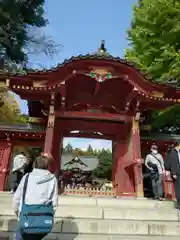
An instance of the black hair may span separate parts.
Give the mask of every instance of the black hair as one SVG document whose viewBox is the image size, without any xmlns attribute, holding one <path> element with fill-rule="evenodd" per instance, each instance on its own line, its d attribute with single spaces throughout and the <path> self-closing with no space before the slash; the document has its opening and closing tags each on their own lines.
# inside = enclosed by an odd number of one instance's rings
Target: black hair
<svg viewBox="0 0 180 240">
<path fill-rule="evenodd" d="M 180 144 L 180 140 L 176 140 L 175 145 L 175 146 L 179 146 Z"/>
</svg>

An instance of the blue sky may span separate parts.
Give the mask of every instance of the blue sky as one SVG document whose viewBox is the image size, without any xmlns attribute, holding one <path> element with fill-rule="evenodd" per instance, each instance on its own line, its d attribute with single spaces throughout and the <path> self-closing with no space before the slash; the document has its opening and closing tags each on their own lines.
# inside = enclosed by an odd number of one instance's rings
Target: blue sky
<svg viewBox="0 0 180 240">
<path fill-rule="evenodd" d="M 101 40 L 105 40 L 108 51 L 114 56 L 118 56 L 123 57 L 124 51 L 128 46 L 126 31 L 130 25 L 132 17 L 132 10 L 133 6 L 136 2 L 136 0 L 92 0 L 88 1 L 82 0 L 46 0 L 45 8 L 46 16 L 49 21 L 49 25 L 44 30 L 45 34 L 52 37 L 55 42 L 62 45 L 58 54 L 55 55 L 53 59 L 47 59 L 44 55 L 32 56 L 30 58 L 30 63 L 31 67 L 36 67 L 51 68 L 64 60 L 64 59 L 81 54 L 92 53 L 96 51 L 100 44 Z M 87 148 L 88 144 L 90 144 L 95 148 L 111 148 L 111 142 L 107 141 L 88 139 L 64 139 L 65 146 L 69 141 L 74 147 L 83 148 Z M 27 114 L 27 109 L 26 102 L 21 100 L 17 97 L 22 112 Z"/>
</svg>

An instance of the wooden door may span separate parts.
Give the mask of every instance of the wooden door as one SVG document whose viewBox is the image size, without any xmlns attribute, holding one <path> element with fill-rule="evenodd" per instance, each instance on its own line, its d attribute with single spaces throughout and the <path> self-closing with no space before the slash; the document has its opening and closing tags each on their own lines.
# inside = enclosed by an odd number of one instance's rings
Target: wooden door
<svg viewBox="0 0 180 240">
<path fill-rule="evenodd" d="M 4 142 L 0 142 L 0 191 L 1 191 L 5 190 L 6 186 L 6 183 L 8 178 L 10 162 L 11 150 L 11 146 L 13 146 L 9 143 Z"/>
</svg>

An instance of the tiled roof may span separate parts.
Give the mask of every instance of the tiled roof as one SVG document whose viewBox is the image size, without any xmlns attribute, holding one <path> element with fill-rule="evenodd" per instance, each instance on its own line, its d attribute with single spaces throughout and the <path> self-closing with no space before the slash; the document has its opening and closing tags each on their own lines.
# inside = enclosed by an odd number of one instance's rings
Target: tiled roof
<svg viewBox="0 0 180 240">
<path fill-rule="evenodd" d="M 83 164 L 82 165 L 79 163 L 73 163 L 73 164 L 68 166 L 70 168 L 79 168 L 86 171 L 91 171 L 95 169 L 98 165 L 99 163 L 99 159 L 95 157 L 91 156 L 80 156 L 78 157 Z M 73 155 L 62 155 L 61 158 L 61 169 L 67 169 L 67 164 L 67 163 L 71 161 L 74 157 Z"/>
</svg>

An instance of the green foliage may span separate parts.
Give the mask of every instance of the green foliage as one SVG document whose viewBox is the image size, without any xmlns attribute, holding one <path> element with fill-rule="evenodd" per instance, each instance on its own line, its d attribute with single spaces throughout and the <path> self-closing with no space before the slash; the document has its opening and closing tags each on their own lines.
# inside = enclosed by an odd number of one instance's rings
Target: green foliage
<svg viewBox="0 0 180 240">
<path fill-rule="evenodd" d="M 180 36 L 180 0 L 141 0 L 134 8 L 131 27 L 128 31 L 128 38 L 132 47 L 126 50 L 125 58 L 136 63 L 138 67 L 154 79 L 153 80 L 164 83 L 171 79 L 180 80 L 180 44 L 179 40 Z M 177 105 L 175 108 L 171 107 L 164 111 L 154 113 L 152 125 L 155 131 L 163 131 L 163 129 L 175 130 L 179 126 L 180 118 L 180 109 Z"/>
<path fill-rule="evenodd" d="M 166 133 L 175 133 L 179 132 L 180 128 L 180 106 L 178 105 L 174 105 L 176 106 L 170 107 L 168 108 L 163 111 L 154 111 L 154 112 L 152 116 L 152 127 L 154 131 L 159 131 L 159 130 Z"/>
<path fill-rule="evenodd" d="M 19 115 L 17 119 L 17 123 L 22 123 L 20 124 L 24 123 L 28 123 L 29 117 L 28 115 L 22 114 L 23 115 Z"/>
<path fill-rule="evenodd" d="M 73 148 L 71 144 L 69 142 L 64 149 L 63 153 L 66 154 L 72 154 L 73 150 Z"/>
<path fill-rule="evenodd" d="M 102 178 L 109 180 L 112 180 L 112 154 L 110 150 L 108 150 L 102 149 L 98 155 L 99 160 L 99 164 L 97 168 L 93 171 L 93 174 L 95 177 Z"/>
<path fill-rule="evenodd" d="M 7 92 L 0 92 L 0 94 L 2 101 L 2 105 L 0 107 L 0 122 L 3 123 L 16 123 L 19 117 L 19 108 L 17 103 L 14 99 L 12 95 Z"/>
<path fill-rule="evenodd" d="M 57 49 L 57 47 L 52 40 L 39 32 L 39 29 L 46 26 L 48 22 L 44 17 L 44 0 L 1 0 L 0 3 L 0 70 L 9 72 L 14 73 L 24 74 L 29 55 L 32 54 L 44 53 L 51 56 Z M 20 117 L 20 113 L 13 109 L 12 102 L 6 101 L 8 100 L 3 101 L 0 98 L 0 121 L 10 123 L 24 123 L 27 119 L 21 116 Z"/>
<path fill-rule="evenodd" d="M 20 114 L 20 110 L 19 106 L 12 93 L 5 91 L 0 91 L 0 123 L 14 124 L 18 124 L 27 123 L 28 121 L 28 115 L 23 114 L 23 115 Z"/>
<path fill-rule="evenodd" d="M 125 57 L 129 60 L 134 62 L 143 70 L 147 73 L 155 80 L 163 82 L 170 78 L 180 79 L 180 43 L 178 39 L 180 38 L 180 0 L 141 0 L 134 8 L 134 14 L 131 27 L 128 31 L 128 38 L 131 44 L 131 48 L 126 51 Z"/>
<path fill-rule="evenodd" d="M 43 8 L 45 0 L 1 0 L 0 3 L 0 61 L 0 68 L 4 67 L 4 62 L 14 62 L 20 64 L 26 64 L 28 60 L 28 54 L 32 53 L 32 52 L 36 53 L 40 52 L 38 50 L 45 52 L 46 54 L 50 53 L 55 44 L 51 41 L 53 40 L 48 39 L 43 35 L 39 33 L 39 29 L 46 26 L 48 22 L 44 17 L 44 10 Z"/>
<path fill-rule="evenodd" d="M 90 144 L 89 145 L 87 149 L 88 156 L 89 155 L 94 155 L 94 152 Z"/>
</svg>

